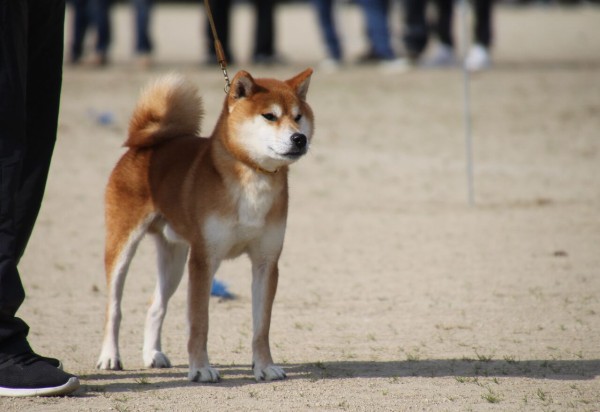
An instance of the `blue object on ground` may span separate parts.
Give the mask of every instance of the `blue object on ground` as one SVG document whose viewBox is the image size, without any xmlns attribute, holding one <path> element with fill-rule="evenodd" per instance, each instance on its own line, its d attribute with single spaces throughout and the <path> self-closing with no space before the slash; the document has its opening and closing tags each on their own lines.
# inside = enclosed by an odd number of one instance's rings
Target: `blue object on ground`
<svg viewBox="0 0 600 412">
<path fill-rule="evenodd" d="M 223 282 L 216 280 L 218 279 L 213 279 L 213 281 L 211 291 L 211 295 L 213 296 L 220 297 L 224 299 L 234 299 L 235 297 L 228 289 L 226 284 Z"/>
<path fill-rule="evenodd" d="M 97 115 L 97 122 L 101 125 L 105 126 L 112 125 L 114 122 L 114 116 L 112 112 L 102 112 Z"/>
<path fill-rule="evenodd" d="M 92 120 L 96 122 L 98 125 L 105 126 L 110 126 L 114 125 L 116 121 L 114 113 L 111 111 L 99 111 L 99 112 L 92 108 L 88 109 L 88 114 Z"/>
</svg>

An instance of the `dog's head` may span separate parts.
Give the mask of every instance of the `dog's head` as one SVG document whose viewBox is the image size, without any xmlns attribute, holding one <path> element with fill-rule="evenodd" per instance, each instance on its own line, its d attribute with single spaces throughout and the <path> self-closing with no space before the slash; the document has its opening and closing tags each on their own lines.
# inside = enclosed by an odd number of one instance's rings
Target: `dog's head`
<svg viewBox="0 0 600 412">
<path fill-rule="evenodd" d="M 311 142 L 314 126 L 314 119 L 312 111 L 306 100 L 312 69 L 308 69 L 285 81 L 270 79 L 254 79 L 248 72 L 240 71 L 234 77 L 226 100 L 227 128 L 226 145 L 235 156 L 246 163 L 264 170 L 273 171 L 294 162 L 307 153 Z"/>
</svg>

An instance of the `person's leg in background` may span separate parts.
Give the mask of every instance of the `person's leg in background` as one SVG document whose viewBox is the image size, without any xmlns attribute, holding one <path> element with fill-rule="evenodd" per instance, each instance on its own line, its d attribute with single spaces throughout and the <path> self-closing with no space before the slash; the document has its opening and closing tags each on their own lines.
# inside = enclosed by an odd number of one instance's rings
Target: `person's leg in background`
<svg viewBox="0 0 600 412">
<path fill-rule="evenodd" d="M 475 19 L 474 32 L 475 43 L 479 44 L 489 49 L 492 42 L 492 6 L 493 0 L 474 0 L 473 3 Z"/>
<path fill-rule="evenodd" d="M 104 66 L 109 63 L 108 52 L 111 41 L 112 33 L 110 14 L 111 0 L 92 0 L 92 22 L 96 25 L 97 37 L 94 60 L 92 58 L 92 64 L 98 66 Z"/>
<path fill-rule="evenodd" d="M 312 0 L 313 5 L 317 14 L 317 18 L 326 49 L 327 56 L 321 63 L 319 68 L 326 71 L 334 71 L 338 69 L 343 62 L 344 58 L 340 41 L 337 31 L 333 12 L 334 4 L 333 5 L 334 0 Z"/>
<path fill-rule="evenodd" d="M 55 395 L 70 393 L 80 386 L 77 378 L 59 370 L 57 360 L 40 357 L 34 354 L 27 340 L 29 328 L 25 322 L 15 316 L 24 299 L 25 295 L 17 267 L 26 247 L 40 208 L 56 136 L 62 74 L 64 13 L 65 0 L 26 1 L 0 1 L 0 394 L 5 396 L 46 394 Z"/>
<path fill-rule="evenodd" d="M 342 63 L 343 57 L 342 50 L 336 28 L 334 15 L 333 14 L 333 0 L 312 0 L 316 11 L 319 24 L 326 47 L 328 58 L 326 62 L 332 66 L 336 66 Z"/>
<path fill-rule="evenodd" d="M 477 71 L 486 69 L 491 66 L 491 58 L 490 49 L 492 41 L 492 14 L 493 0 L 473 0 L 474 21 L 475 20 L 473 37 L 474 37 L 473 45 L 469 51 L 465 60 L 465 66 L 468 70 Z"/>
<path fill-rule="evenodd" d="M 453 48 L 454 44 L 452 29 L 453 29 L 453 0 L 435 0 L 437 9 L 437 17 L 435 26 L 435 31 L 440 42 L 448 47 Z"/>
<path fill-rule="evenodd" d="M 403 0 L 404 10 L 404 26 L 403 41 L 409 59 L 415 61 L 419 59 L 427 46 L 429 34 L 428 25 L 426 13 L 427 5 L 427 0 Z"/>
<path fill-rule="evenodd" d="M 153 49 L 153 45 L 150 33 L 150 21 L 153 4 L 153 0 L 133 0 L 134 13 L 135 19 L 135 53 L 138 59 L 138 64 L 143 68 L 148 68 L 151 64 L 151 56 Z"/>
<path fill-rule="evenodd" d="M 392 48 L 391 43 L 390 32 L 388 20 L 390 3 L 389 0 L 359 0 L 360 5 L 362 6 L 366 21 L 367 33 L 370 45 L 370 49 L 367 54 L 361 58 L 361 62 L 367 63 L 372 62 L 391 60 L 395 59 L 395 54 Z"/>
<path fill-rule="evenodd" d="M 72 14 L 72 35 L 69 60 L 71 64 L 78 64 L 83 56 L 85 36 L 90 23 L 89 18 L 89 0 L 71 0 Z"/>
<path fill-rule="evenodd" d="M 255 30 L 255 44 L 253 54 L 253 62 L 260 64 L 269 64 L 278 63 L 275 51 L 275 21 L 274 17 L 275 5 L 275 0 L 253 0 L 256 15 Z"/>
<path fill-rule="evenodd" d="M 438 39 L 438 43 L 430 58 L 426 64 L 430 66 L 450 66 L 455 64 L 453 32 L 453 10 L 454 0 L 435 0 L 436 10 L 436 18 L 432 27 L 435 32 Z"/>
</svg>

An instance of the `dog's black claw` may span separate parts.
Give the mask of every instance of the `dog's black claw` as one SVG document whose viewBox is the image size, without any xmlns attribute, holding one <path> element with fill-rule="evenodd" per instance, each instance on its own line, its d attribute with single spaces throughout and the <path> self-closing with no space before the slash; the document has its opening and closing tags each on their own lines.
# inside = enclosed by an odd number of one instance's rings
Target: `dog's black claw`
<svg viewBox="0 0 600 412">
<path fill-rule="evenodd" d="M 118 361 L 114 363 L 111 361 L 109 361 L 108 365 L 108 369 L 111 370 L 123 370 L 122 362 Z"/>
</svg>

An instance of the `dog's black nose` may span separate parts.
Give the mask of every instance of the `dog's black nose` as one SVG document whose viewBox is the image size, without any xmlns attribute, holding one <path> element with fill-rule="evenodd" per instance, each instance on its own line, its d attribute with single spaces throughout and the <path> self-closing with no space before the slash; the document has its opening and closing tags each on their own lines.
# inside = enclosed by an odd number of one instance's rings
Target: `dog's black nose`
<svg viewBox="0 0 600 412">
<path fill-rule="evenodd" d="M 290 138 L 292 142 L 293 142 L 297 149 L 303 149 L 306 147 L 307 143 L 307 139 L 305 135 L 300 133 L 294 133 Z"/>
</svg>

